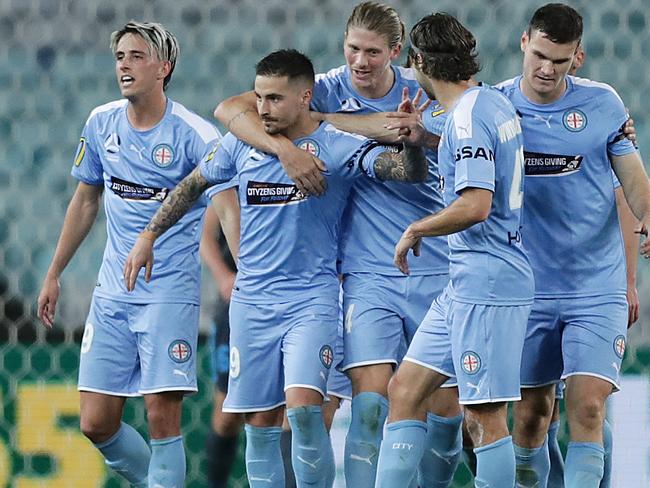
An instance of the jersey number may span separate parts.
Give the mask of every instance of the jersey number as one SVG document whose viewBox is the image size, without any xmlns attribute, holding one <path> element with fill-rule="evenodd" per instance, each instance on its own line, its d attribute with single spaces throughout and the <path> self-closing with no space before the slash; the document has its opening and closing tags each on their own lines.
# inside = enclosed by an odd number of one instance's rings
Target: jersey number
<svg viewBox="0 0 650 488">
<path fill-rule="evenodd" d="M 509 196 L 509 206 L 511 210 L 521 209 L 523 200 L 523 183 L 524 163 L 525 165 L 523 147 L 520 146 L 516 152 L 516 156 L 512 179 L 511 188 Z"/>
</svg>

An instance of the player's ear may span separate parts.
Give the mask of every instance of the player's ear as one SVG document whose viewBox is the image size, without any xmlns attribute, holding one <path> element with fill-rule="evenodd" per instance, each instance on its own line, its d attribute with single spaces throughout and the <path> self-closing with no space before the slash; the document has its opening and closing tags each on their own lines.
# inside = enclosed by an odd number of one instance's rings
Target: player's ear
<svg viewBox="0 0 650 488">
<path fill-rule="evenodd" d="M 391 49 L 390 56 L 391 61 L 393 61 L 399 57 L 401 53 L 402 47 L 402 43 L 400 42 L 395 46 Z"/>
<path fill-rule="evenodd" d="M 522 35 L 521 36 L 520 47 L 522 52 L 525 52 L 526 47 L 529 41 L 529 36 L 527 31 L 523 31 Z"/>
<path fill-rule="evenodd" d="M 304 90 L 303 89 L 302 97 L 302 101 L 305 105 L 309 106 L 311 102 L 313 95 L 313 90 L 312 88 L 308 88 Z"/>
<path fill-rule="evenodd" d="M 163 80 L 168 76 L 171 71 L 171 65 L 170 61 L 166 60 L 168 61 L 163 61 L 159 69 L 158 76 L 157 74 L 157 79 L 163 79 Z"/>
</svg>

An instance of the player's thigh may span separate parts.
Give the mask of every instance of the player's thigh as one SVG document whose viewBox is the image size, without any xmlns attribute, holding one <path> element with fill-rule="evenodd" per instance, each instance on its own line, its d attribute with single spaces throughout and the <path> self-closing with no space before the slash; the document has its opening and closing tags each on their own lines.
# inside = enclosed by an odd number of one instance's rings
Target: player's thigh
<svg viewBox="0 0 650 488">
<path fill-rule="evenodd" d="M 288 326 L 282 341 L 282 349 L 284 364 L 285 391 L 291 388 L 305 388 L 317 392 L 324 398 L 327 388 L 327 380 L 331 369 L 334 363 L 334 347 L 336 343 L 338 320 L 338 304 L 334 302 L 313 300 L 295 305 L 287 315 L 287 322 Z"/>
<path fill-rule="evenodd" d="M 452 352 L 459 391 L 459 400 L 461 404 L 476 404 L 515 401 L 520 399 L 520 372 L 522 352 L 530 305 L 514 306 L 496 306 L 469 304 L 451 300 L 449 308 L 449 318 L 451 326 Z"/>
<path fill-rule="evenodd" d="M 588 375 L 607 381 L 618 390 L 620 369 L 626 345 L 628 307 L 625 295 L 611 295 L 605 296 L 562 300 L 562 319 L 566 323 L 562 339 L 562 347 L 564 362 L 563 378 L 578 375 Z"/>
<path fill-rule="evenodd" d="M 538 299 L 534 301 L 527 324 L 526 335 L 523 348 L 521 372 L 521 382 L 522 388 L 539 387 L 559 382 L 563 370 L 562 347 L 562 335 L 563 325 L 560 318 L 560 302 L 556 299 Z"/>
<path fill-rule="evenodd" d="M 404 323 L 399 310 L 395 303 L 397 297 L 404 294 L 405 279 L 398 280 L 371 273 L 355 273 L 346 275 L 343 283 L 344 339 L 344 360 L 342 366 L 344 370 L 355 367 L 376 364 L 397 364 L 400 358 L 404 341 Z"/>
<path fill-rule="evenodd" d="M 136 335 L 129 329 L 129 310 L 130 304 L 111 300 L 95 296 L 92 300 L 82 340 L 80 355 L 79 378 L 78 384 L 79 390 L 119 396 L 138 396 L 140 376 L 140 365 L 139 361 Z"/>
<path fill-rule="evenodd" d="M 80 391 L 80 428 L 82 432 L 94 442 L 97 443 L 107 440 L 118 431 L 120 426 L 126 397 L 122 397 L 86 391 Z"/>
<path fill-rule="evenodd" d="M 134 306 L 131 321 L 131 328 L 136 333 L 141 366 L 141 377 L 140 392 L 145 395 L 171 391 L 197 392 L 196 365 L 196 357 L 198 337 L 199 306 L 191 303 L 153 303 L 151 304 Z"/>
<path fill-rule="evenodd" d="M 287 328 L 286 305 L 250 303 L 232 301 L 230 305 L 230 322 L 231 326 L 230 343 L 230 362 L 228 394 L 224 403 L 223 411 L 232 413 L 243 412 L 272 411 L 285 403 L 282 341 Z"/>
</svg>

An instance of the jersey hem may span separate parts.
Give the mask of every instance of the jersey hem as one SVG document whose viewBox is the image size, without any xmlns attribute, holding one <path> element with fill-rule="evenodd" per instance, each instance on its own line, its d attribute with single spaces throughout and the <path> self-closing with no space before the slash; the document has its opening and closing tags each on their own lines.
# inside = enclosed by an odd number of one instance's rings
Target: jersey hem
<svg viewBox="0 0 650 488">
<path fill-rule="evenodd" d="M 77 390 L 81 392 L 82 391 L 95 393 L 113 396 L 124 397 L 130 397 L 128 398 L 139 397 L 143 395 L 138 392 L 130 392 L 128 393 L 115 391 L 83 386 L 78 384 Z"/>
<path fill-rule="evenodd" d="M 432 370 L 440 374 L 449 378 L 456 378 L 455 372 L 453 373 L 448 372 L 442 369 L 429 364 L 419 360 L 406 356 L 403 359 L 403 361 L 407 361 L 418 365 L 430 370 Z M 457 386 L 457 381 L 456 384 Z"/>
<path fill-rule="evenodd" d="M 397 365 L 398 361 L 393 358 L 389 359 L 383 359 L 369 360 L 360 362 L 352 363 L 345 365 L 341 365 L 339 369 L 340 372 L 344 372 L 350 369 L 358 367 L 377 365 L 386 364 L 393 364 Z"/>
<path fill-rule="evenodd" d="M 96 291 L 92 294 L 101 298 L 119 302 L 144 305 L 166 303 L 180 303 L 200 306 L 200 299 L 196 299 L 172 297 L 161 297 L 157 295 L 155 299 L 135 298 L 126 298 L 121 295 L 114 295 L 103 292 Z"/>
<path fill-rule="evenodd" d="M 229 407 L 223 406 L 222 409 L 223 412 L 232 413 L 250 413 L 270 411 L 286 404 L 286 400 L 278 403 L 271 406 L 267 406 L 257 407 L 253 406 L 241 407 Z"/>
<path fill-rule="evenodd" d="M 465 400 L 459 399 L 459 404 L 464 405 L 473 405 L 493 403 L 507 402 L 516 401 L 520 401 L 522 396 L 518 396 L 510 397 L 502 397 L 493 398 L 478 400 Z"/>
<path fill-rule="evenodd" d="M 606 376 L 590 372 L 579 371 L 571 373 L 561 375 L 561 380 L 565 380 L 569 377 L 574 376 L 586 376 L 598 378 L 606 381 L 611 384 L 614 388 L 612 393 L 620 391 L 620 385 L 613 379 Z"/>
</svg>

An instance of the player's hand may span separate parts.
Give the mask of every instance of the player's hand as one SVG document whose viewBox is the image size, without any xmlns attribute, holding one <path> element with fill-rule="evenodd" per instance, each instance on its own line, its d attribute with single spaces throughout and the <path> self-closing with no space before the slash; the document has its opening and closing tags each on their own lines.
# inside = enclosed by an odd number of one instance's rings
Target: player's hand
<svg viewBox="0 0 650 488">
<path fill-rule="evenodd" d="M 413 236 L 409 226 L 402 235 L 395 248 L 394 263 L 400 271 L 406 275 L 409 275 L 408 259 L 407 258 L 409 250 L 412 249 L 413 253 L 416 257 L 420 257 L 420 251 L 422 238 Z"/>
<path fill-rule="evenodd" d="M 640 246 L 640 252 L 646 259 L 650 258 L 650 240 L 648 237 L 648 229 L 650 228 L 650 224 L 646 223 L 647 222 L 641 221 L 637 227 L 634 232 L 641 235 L 646 236 Z"/>
<path fill-rule="evenodd" d="M 56 309 L 56 305 L 60 294 L 60 286 L 58 278 L 48 275 L 45 278 L 40 292 L 38 298 L 38 303 L 37 315 L 45 327 L 49 328 L 53 328 Z"/>
<path fill-rule="evenodd" d="M 230 301 L 236 277 L 236 273 L 229 272 L 223 276 L 220 276 L 216 281 L 218 284 L 218 290 L 221 297 L 224 301 L 228 302 Z"/>
<path fill-rule="evenodd" d="M 637 143 L 637 136 L 633 118 L 629 117 L 625 124 L 623 126 L 623 132 L 626 138 L 630 140 L 636 147 Z"/>
<path fill-rule="evenodd" d="M 138 237 L 126 260 L 124 268 L 124 279 L 126 287 L 129 292 L 134 290 L 139 272 L 142 267 L 145 267 L 145 281 L 150 282 L 154 260 L 153 247 L 154 242 L 150 239 L 142 237 Z"/>
<path fill-rule="evenodd" d="M 279 160 L 288 176 L 293 180 L 299 190 L 306 195 L 320 195 L 324 193 L 326 189 L 326 182 L 323 173 L 326 169 L 322 161 L 310 153 L 293 145 L 289 146 L 278 155 Z"/>
<path fill-rule="evenodd" d="M 420 88 L 412 100 L 409 97 L 408 88 L 404 87 L 402 95 L 402 101 L 398 107 L 397 112 L 390 112 L 386 114 L 386 118 L 393 119 L 385 128 L 391 130 L 398 130 L 398 140 L 407 144 L 418 146 L 422 146 L 426 145 L 427 133 L 422 121 L 422 114 L 432 101 L 428 99 L 420 106 L 420 100 L 424 92 Z"/>
<path fill-rule="evenodd" d="M 636 286 L 628 286 L 627 292 L 628 312 L 628 329 L 638 320 L 639 316 L 640 303 Z"/>
</svg>

